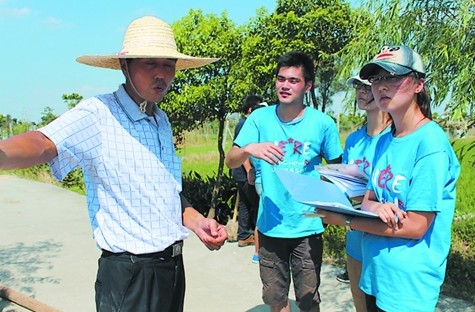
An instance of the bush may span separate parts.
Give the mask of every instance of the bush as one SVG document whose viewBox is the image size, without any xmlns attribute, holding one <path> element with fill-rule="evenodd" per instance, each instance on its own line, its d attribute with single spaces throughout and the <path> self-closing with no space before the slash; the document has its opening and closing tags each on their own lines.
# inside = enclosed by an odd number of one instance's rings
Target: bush
<svg viewBox="0 0 475 312">
<path fill-rule="evenodd" d="M 346 230 L 344 227 L 331 225 L 327 225 L 325 231 L 323 235 L 324 249 L 324 261 L 327 263 L 334 264 L 342 267 L 345 265 L 346 261 L 345 243 L 346 239 Z"/>
<path fill-rule="evenodd" d="M 475 287 L 475 258 L 462 251 L 459 251 L 458 248 L 452 248 L 447 261 L 447 271 L 444 283 L 442 287 L 442 293 L 457 298 L 463 299 L 468 301 L 475 302 L 475 295 L 474 291 Z"/>
<path fill-rule="evenodd" d="M 202 177 L 198 172 L 193 171 L 183 175 L 183 194 L 193 206 L 196 209 L 206 217 L 211 207 L 212 192 L 216 182 L 216 176 L 210 177 L 211 176 Z M 230 176 L 225 174 L 222 178 L 221 185 L 218 195 L 215 218 L 219 223 L 224 225 L 232 216 L 234 204 L 236 199 L 237 189 L 236 183 Z"/>
<path fill-rule="evenodd" d="M 62 186 L 73 191 L 83 194 L 85 193 L 85 187 L 83 174 L 82 170 L 78 169 L 76 169 L 68 174 L 61 182 Z"/>
<path fill-rule="evenodd" d="M 14 174 L 18 176 L 30 179 L 36 181 L 57 185 L 70 190 L 81 194 L 85 194 L 85 187 L 83 175 L 82 170 L 78 169 L 71 172 L 60 182 L 55 179 L 52 174 L 47 163 L 38 165 L 23 169 L 5 171 L 6 174 Z"/>
</svg>

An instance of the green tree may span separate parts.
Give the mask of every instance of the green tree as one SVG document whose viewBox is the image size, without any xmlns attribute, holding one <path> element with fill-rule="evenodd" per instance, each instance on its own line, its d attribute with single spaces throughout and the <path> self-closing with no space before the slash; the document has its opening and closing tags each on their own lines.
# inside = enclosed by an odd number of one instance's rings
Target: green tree
<svg viewBox="0 0 475 312">
<path fill-rule="evenodd" d="M 8 125 L 6 116 L 2 114 L 0 114 L 0 139 L 4 139 L 8 137 Z"/>
<path fill-rule="evenodd" d="M 190 10 L 187 16 L 176 22 L 173 26 L 175 37 L 179 50 L 186 54 L 197 56 L 214 57 L 220 57 L 219 62 L 200 68 L 177 72 L 172 88 L 167 96 L 160 105 L 168 114 L 175 132 L 179 136 L 183 131 L 193 129 L 207 121 L 218 120 L 218 139 L 217 146 L 219 153 L 219 164 L 217 170 L 217 178 L 213 190 L 211 207 L 207 217 L 214 218 L 223 173 L 225 153 L 223 147 L 223 138 L 225 121 L 231 106 L 241 99 L 242 95 L 234 93 L 236 81 L 232 72 L 235 65 L 235 60 L 240 58 L 240 50 L 241 34 L 239 30 L 224 12 L 220 17 L 211 14 L 205 15 L 199 10 Z"/>
<path fill-rule="evenodd" d="M 84 97 L 76 93 L 72 93 L 70 94 L 63 94 L 62 96 L 62 100 L 67 104 L 68 108 L 69 109 L 70 109 L 76 106 L 83 98 Z"/>
<path fill-rule="evenodd" d="M 44 126 L 48 124 L 52 121 L 57 118 L 57 114 L 56 116 L 53 112 L 53 110 L 51 107 L 47 106 L 48 107 L 45 107 L 42 113 L 41 119 L 38 125 L 40 127 Z"/>
<path fill-rule="evenodd" d="M 34 126 L 31 122 L 25 121 L 16 121 L 12 128 L 13 135 L 15 135 L 27 132 L 28 131 L 33 130 L 33 126 Z"/>
<path fill-rule="evenodd" d="M 160 105 L 169 115 L 173 127 L 180 141 L 183 131 L 192 129 L 207 121 L 218 120 L 218 139 L 219 163 L 209 216 L 213 217 L 224 167 L 223 135 L 226 118 L 229 112 L 237 110 L 244 96 L 251 93 L 257 93 L 268 99 L 274 97 L 274 86 L 275 66 L 277 57 L 292 50 L 298 50 L 309 53 L 317 65 L 317 76 L 322 77 L 316 85 L 320 91 L 323 111 L 333 92 L 331 80 L 336 75 L 334 53 L 338 52 L 349 39 L 350 28 L 349 23 L 350 10 L 348 5 L 340 2 L 300 0 L 298 2 L 287 0 L 280 0 L 275 12 L 269 15 L 265 9 L 258 10 L 256 18 L 242 28 L 231 22 L 226 13 L 219 16 L 205 15 L 199 10 L 190 10 L 187 16 L 176 22 L 173 26 L 177 44 L 180 50 L 187 54 L 220 57 L 220 61 L 212 65 L 197 69 L 177 73 L 173 86 L 166 98 Z M 316 107 L 316 96 L 312 93 L 312 101 Z"/>
<path fill-rule="evenodd" d="M 276 10 L 270 14 L 264 9 L 258 10 L 256 18 L 251 20 L 246 29 L 246 36 L 243 45 L 243 57 L 241 61 L 241 72 L 240 77 L 244 78 L 249 88 L 249 93 L 258 93 L 269 99 L 274 97 L 274 83 L 276 61 L 279 56 L 293 50 L 297 50 L 308 53 L 316 63 L 316 72 L 315 93 L 311 93 L 309 101 L 314 107 L 318 108 L 320 103 L 323 111 L 331 102 L 330 97 L 337 91 L 334 87 L 334 79 L 337 73 L 338 63 L 334 55 L 342 49 L 350 40 L 352 35 L 351 28 L 351 10 L 348 4 L 337 1 L 287 0 L 278 0 Z"/>
<path fill-rule="evenodd" d="M 475 20 L 474 16 L 475 2 L 471 0 L 450 1 L 446 0 L 421 0 L 417 1 L 397 0 L 373 0 L 366 3 L 365 10 L 359 10 L 359 16 L 355 21 L 355 30 L 360 33 L 349 43 L 341 54 L 344 65 L 343 75 L 359 68 L 378 52 L 379 48 L 385 44 L 405 44 L 419 51 L 427 68 L 427 80 L 432 92 L 433 103 L 436 107 L 446 103 L 446 110 L 452 120 L 469 120 L 469 128 L 474 126 L 474 110 L 475 100 L 474 96 L 475 84 L 473 73 L 475 69 Z"/>
</svg>

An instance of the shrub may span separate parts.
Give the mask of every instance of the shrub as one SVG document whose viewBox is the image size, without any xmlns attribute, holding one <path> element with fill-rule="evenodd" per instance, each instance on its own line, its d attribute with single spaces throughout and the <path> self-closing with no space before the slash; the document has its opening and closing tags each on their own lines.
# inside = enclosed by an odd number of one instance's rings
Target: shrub
<svg viewBox="0 0 475 312">
<path fill-rule="evenodd" d="M 338 265 L 343 267 L 345 264 L 346 254 L 345 250 L 346 230 L 344 227 L 331 225 L 326 225 L 325 231 L 323 235 L 324 249 L 324 258 L 325 262 Z"/>
<path fill-rule="evenodd" d="M 205 216 L 207 216 L 211 206 L 212 191 L 216 182 L 216 176 L 210 177 L 211 176 L 202 177 L 198 172 L 193 171 L 183 175 L 183 194 L 193 206 L 196 209 Z M 221 185 L 218 196 L 215 219 L 221 224 L 226 224 L 228 220 L 232 217 L 233 209 L 236 198 L 237 188 L 235 181 L 230 176 L 225 174 L 222 178 Z"/>
<path fill-rule="evenodd" d="M 4 173 L 11 174 L 15 174 L 15 175 L 33 180 L 52 184 L 60 186 L 70 190 L 81 194 L 85 194 L 85 187 L 82 170 L 78 169 L 71 172 L 60 182 L 55 179 L 52 174 L 49 168 L 48 164 L 42 164 L 34 166 L 24 169 L 22 169 L 7 171 Z"/>
<path fill-rule="evenodd" d="M 458 248 L 452 248 L 448 258 L 447 267 L 447 271 L 444 283 L 442 289 L 442 293 L 453 297 L 475 302 L 475 295 L 474 291 L 475 287 L 475 257 L 459 250 Z M 452 245 L 456 247 L 460 246 Z"/>
<path fill-rule="evenodd" d="M 76 169 L 68 174 L 61 182 L 62 186 L 73 191 L 83 194 L 85 193 L 85 186 L 84 181 L 83 174 L 82 170 L 78 169 Z"/>
</svg>

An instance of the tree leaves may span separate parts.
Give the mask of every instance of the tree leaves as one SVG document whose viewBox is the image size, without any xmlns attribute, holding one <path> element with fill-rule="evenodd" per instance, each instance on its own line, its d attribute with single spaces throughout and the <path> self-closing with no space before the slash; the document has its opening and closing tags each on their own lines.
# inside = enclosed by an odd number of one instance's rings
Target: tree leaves
<svg viewBox="0 0 475 312">
<path fill-rule="evenodd" d="M 343 57 L 343 75 L 353 70 L 358 69 L 374 55 L 383 44 L 405 44 L 417 50 L 421 55 L 426 66 L 428 83 L 432 88 L 433 106 L 445 106 L 448 114 L 457 118 L 466 118 L 473 115 L 475 101 L 473 92 L 475 85 L 473 74 L 475 67 L 475 21 L 474 17 L 475 3 L 470 0 L 451 1 L 445 0 L 422 0 L 414 1 L 392 0 L 386 1 L 374 0 L 368 2 L 364 9 L 356 11 L 359 15 L 356 19 L 357 24 L 358 36 L 345 47 L 343 54 L 351 57 Z"/>
</svg>

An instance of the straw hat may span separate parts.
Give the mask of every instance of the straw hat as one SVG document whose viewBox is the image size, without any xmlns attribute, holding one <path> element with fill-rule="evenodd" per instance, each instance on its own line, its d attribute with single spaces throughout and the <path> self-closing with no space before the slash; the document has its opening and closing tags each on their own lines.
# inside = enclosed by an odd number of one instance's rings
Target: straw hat
<svg viewBox="0 0 475 312">
<path fill-rule="evenodd" d="M 189 56 L 178 52 L 172 29 L 167 23 L 162 20 L 152 16 L 145 16 L 135 20 L 129 25 L 124 38 L 122 50 L 118 53 L 110 55 L 87 55 L 81 56 L 76 59 L 77 62 L 96 67 L 100 67 L 114 69 L 120 69 L 119 59 L 136 58 L 166 58 L 177 59 L 176 66 L 176 70 L 180 70 L 199 67 L 206 65 L 219 60 L 219 58 L 201 58 Z"/>
</svg>

